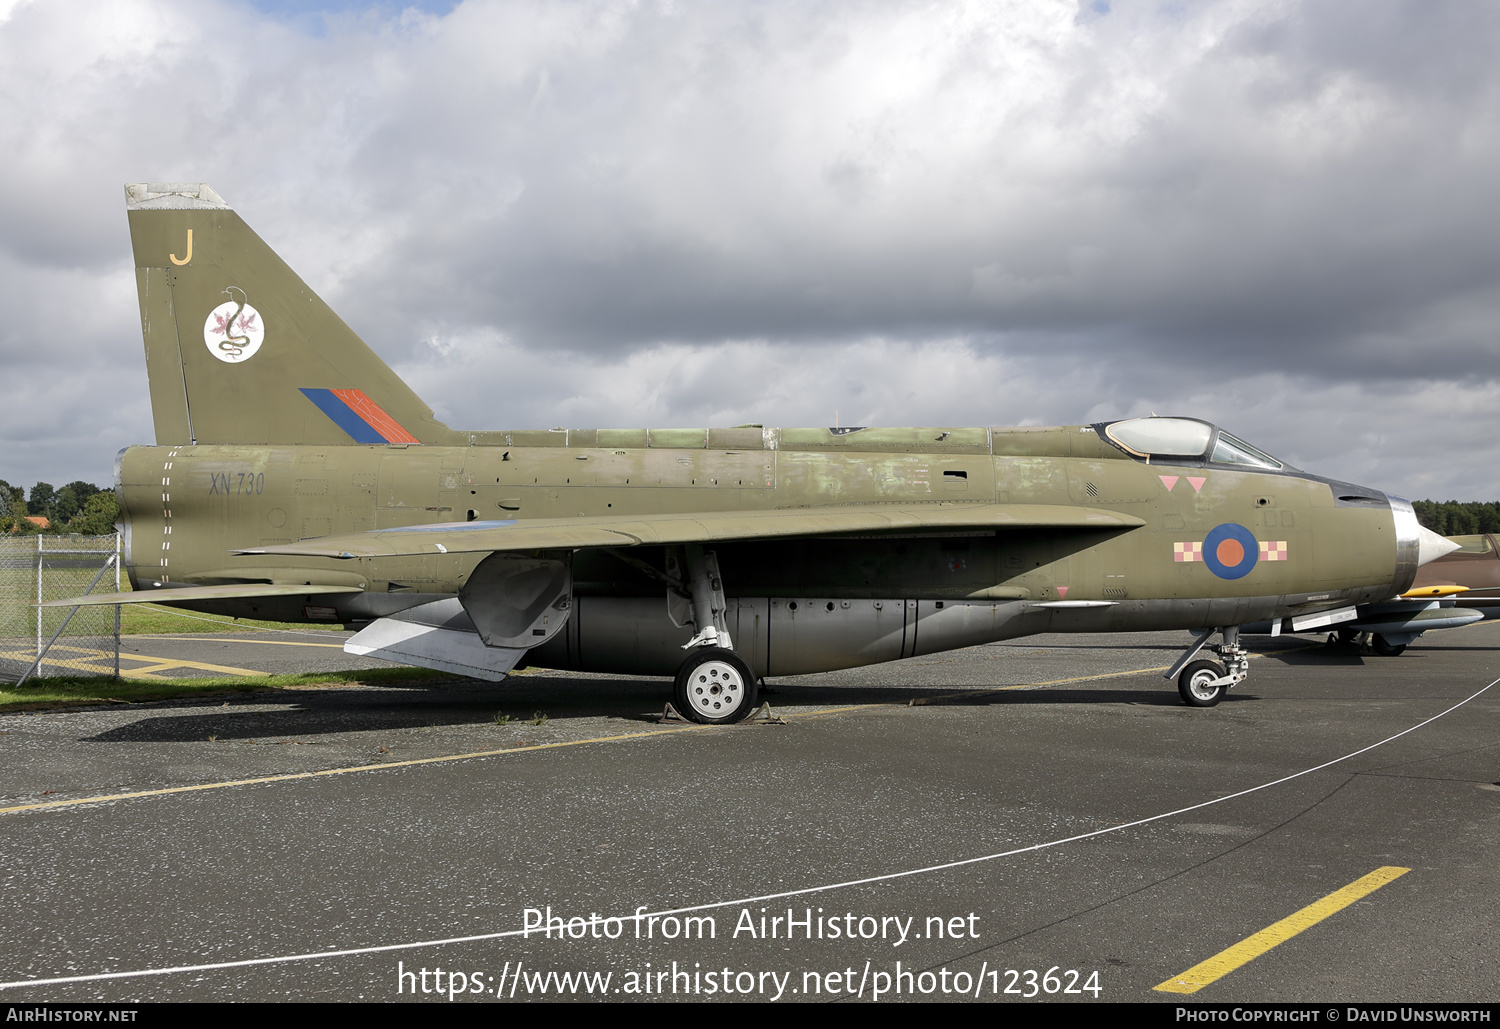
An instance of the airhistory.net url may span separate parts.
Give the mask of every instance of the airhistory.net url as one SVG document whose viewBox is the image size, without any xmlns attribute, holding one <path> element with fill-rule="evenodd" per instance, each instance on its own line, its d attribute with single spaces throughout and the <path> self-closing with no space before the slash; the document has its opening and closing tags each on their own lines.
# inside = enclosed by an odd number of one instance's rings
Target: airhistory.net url
<svg viewBox="0 0 1500 1029">
<path fill-rule="evenodd" d="M 1097 970 L 1087 973 L 1054 967 L 1045 971 L 990 968 L 986 962 L 979 972 L 911 969 L 898 960 L 893 968 L 877 968 L 868 960 L 862 966 L 826 971 L 778 972 L 703 968 L 700 963 L 654 967 L 647 961 L 642 969 L 623 972 L 532 970 L 521 961 L 507 962 L 497 975 L 432 968 L 408 970 L 398 961 L 397 995 L 426 995 L 435 997 L 507 1000 L 547 996 L 641 996 L 753 996 L 772 1001 L 790 997 L 848 997 L 876 1001 L 891 997 L 949 997 L 1090 995 L 1096 1000 L 1102 991 Z"/>
</svg>

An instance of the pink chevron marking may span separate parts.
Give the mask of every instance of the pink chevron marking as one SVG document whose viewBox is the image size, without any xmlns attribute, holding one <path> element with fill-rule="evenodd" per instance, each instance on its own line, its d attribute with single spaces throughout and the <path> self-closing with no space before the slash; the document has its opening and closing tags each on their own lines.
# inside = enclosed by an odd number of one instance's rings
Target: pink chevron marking
<svg viewBox="0 0 1500 1029">
<path fill-rule="evenodd" d="M 1065 598 L 1068 591 L 1071 588 L 1067 586 L 1060 586 L 1056 588 L 1060 598 Z"/>
<path fill-rule="evenodd" d="M 1202 487 L 1206 481 L 1206 477 L 1187 477 L 1187 481 L 1192 485 L 1196 493 L 1201 491 Z"/>
<path fill-rule="evenodd" d="M 1159 478 L 1169 492 L 1172 490 L 1180 476 L 1158 475 Z"/>
</svg>

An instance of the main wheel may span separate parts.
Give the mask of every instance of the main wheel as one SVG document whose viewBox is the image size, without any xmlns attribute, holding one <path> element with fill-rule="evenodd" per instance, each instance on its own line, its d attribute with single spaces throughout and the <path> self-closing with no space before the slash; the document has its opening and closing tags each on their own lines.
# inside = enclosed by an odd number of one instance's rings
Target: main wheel
<svg viewBox="0 0 1500 1029">
<path fill-rule="evenodd" d="M 1207 659 L 1191 662 L 1180 674 L 1178 680 L 1180 696 L 1187 705 L 1197 707 L 1211 707 L 1219 703 L 1225 692 L 1225 686 L 1212 684 L 1215 680 L 1226 676 L 1226 670 L 1218 663 Z"/>
<path fill-rule="evenodd" d="M 753 711 L 757 697 L 757 679 L 747 663 L 732 651 L 715 647 L 695 648 L 680 667 L 675 683 L 675 698 L 681 713 L 690 720 L 708 724 L 726 724 L 741 720 Z"/>
<path fill-rule="evenodd" d="M 1406 644 L 1391 644 L 1382 633 L 1374 633 L 1371 638 L 1371 646 L 1375 653 L 1382 656 L 1398 656 L 1403 653 L 1406 648 Z"/>
</svg>

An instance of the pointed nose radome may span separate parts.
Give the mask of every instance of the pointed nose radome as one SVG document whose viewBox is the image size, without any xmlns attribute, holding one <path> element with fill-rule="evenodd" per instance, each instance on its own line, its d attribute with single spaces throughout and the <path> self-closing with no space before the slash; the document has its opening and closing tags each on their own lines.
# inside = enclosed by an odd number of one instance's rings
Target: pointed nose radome
<svg viewBox="0 0 1500 1029">
<path fill-rule="evenodd" d="M 1455 551 L 1461 548 L 1459 544 L 1424 527 L 1418 526 L 1418 548 L 1417 565 L 1422 566 Z"/>
<path fill-rule="evenodd" d="M 1419 524 L 1412 504 L 1406 499 L 1386 494 L 1390 506 L 1395 534 L 1395 567 L 1391 585 L 1393 595 L 1399 595 L 1410 589 L 1414 582 L 1419 567 L 1458 549 L 1458 545 Z"/>
</svg>

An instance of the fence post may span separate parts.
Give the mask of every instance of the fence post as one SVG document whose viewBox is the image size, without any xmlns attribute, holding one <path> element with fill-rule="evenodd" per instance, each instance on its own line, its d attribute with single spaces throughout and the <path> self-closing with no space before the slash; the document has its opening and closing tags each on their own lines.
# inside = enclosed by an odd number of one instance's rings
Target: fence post
<svg viewBox="0 0 1500 1029">
<path fill-rule="evenodd" d="M 119 682 L 120 676 L 121 615 L 122 606 L 117 604 L 114 607 L 114 680 Z M 117 528 L 115 535 L 115 592 L 120 592 L 121 578 L 122 532 Z"/>
<path fill-rule="evenodd" d="M 39 663 L 43 653 L 42 637 L 43 633 L 43 614 L 40 606 L 43 601 L 43 535 L 39 532 L 36 536 L 37 544 L 37 563 L 36 586 L 37 607 L 36 612 L 36 629 L 37 659 Z"/>
</svg>

